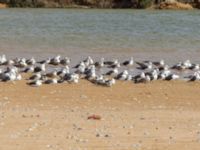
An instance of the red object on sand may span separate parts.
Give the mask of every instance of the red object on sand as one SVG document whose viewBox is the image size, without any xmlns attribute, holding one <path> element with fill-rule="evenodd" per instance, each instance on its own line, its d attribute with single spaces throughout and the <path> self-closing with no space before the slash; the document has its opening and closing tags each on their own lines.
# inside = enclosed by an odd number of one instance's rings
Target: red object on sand
<svg viewBox="0 0 200 150">
<path fill-rule="evenodd" d="M 97 115 L 93 114 L 95 115 L 88 116 L 88 119 L 99 120 L 101 119 L 101 116 Z"/>
</svg>

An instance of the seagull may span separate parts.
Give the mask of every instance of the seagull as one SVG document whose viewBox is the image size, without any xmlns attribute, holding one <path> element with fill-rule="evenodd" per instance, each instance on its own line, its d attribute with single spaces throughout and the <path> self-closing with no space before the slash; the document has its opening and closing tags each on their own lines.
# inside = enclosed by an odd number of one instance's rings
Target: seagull
<svg viewBox="0 0 200 150">
<path fill-rule="evenodd" d="M 200 68 L 199 64 L 193 64 L 188 68 L 191 70 L 199 70 Z"/>
<path fill-rule="evenodd" d="M 51 60 L 51 58 L 48 58 L 48 59 L 37 62 L 37 63 L 42 64 L 49 64 Z"/>
<path fill-rule="evenodd" d="M 52 78 L 54 79 L 48 79 L 43 82 L 46 84 L 57 84 L 58 82 L 57 78 Z"/>
<path fill-rule="evenodd" d="M 100 62 L 95 62 L 94 66 L 95 64 L 95 67 L 100 68 L 104 67 L 104 58 L 101 58 Z"/>
<path fill-rule="evenodd" d="M 66 66 L 65 67 L 61 69 L 61 70 L 57 72 L 57 75 L 61 77 L 64 77 L 65 74 L 69 74 L 70 72 L 69 68 L 70 67 Z"/>
<path fill-rule="evenodd" d="M 121 66 L 119 62 L 118 63 L 108 66 L 108 68 L 120 68 L 120 66 Z"/>
<path fill-rule="evenodd" d="M 168 70 L 168 68 L 163 69 L 165 70 L 160 71 L 160 73 L 158 75 L 158 79 L 165 80 L 167 76 L 168 77 L 171 73 L 171 70 Z"/>
<path fill-rule="evenodd" d="M 192 65 L 190 61 L 191 60 L 187 60 L 183 62 L 180 62 L 177 64 L 171 67 L 171 69 L 183 70 L 188 69 L 191 67 L 192 67 Z"/>
<path fill-rule="evenodd" d="M 119 74 L 115 77 L 115 79 L 122 80 L 126 80 L 128 76 L 128 72 L 129 71 L 125 70 Z"/>
<path fill-rule="evenodd" d="M 15 64 L 15 62 L 11 59 L 9 60 L 8 60 L 4 63 L 0 64 L 3 65 L 7 65 L 11 66 Z"/>
<path fill-rule="evenodd" d="M 147 74 L 146 76 L 144 72 L 143 72 L 138 76 L 136 76 L 138 77 L 134 79 L 134 82 L 137 83 L 146 83 L 151 81 L 151 79 L 150 75 Z"/>
<path fill-rule="evenodd" d="M 66 74 L 63 78 L 63 80 L 68 81 L 70 83 L 78 83 L 79 81 L 79 75 L 75 73 L 71 73 L 73 74 Z"/>
<path fill-rule="evenodd" d="M 104 74 L 105 75 L 115 76 L 114 77 L 117 75 L 118 75 L 119 71 L 118 72 L 118 68 L 113 68 L 115 69 L 111 70 Z"/>
<path fill-rule="evenodd" d="M 119 63 L 118 59 L 113 60 L 115 61 L 105 61 L 104 64 L 110 66 L 114 65 L 119 64 Z"/>
<path fill-rule="evenodd" d="M 183 65 L 187 67 L 185 68 L 188 68 L 192 66 L 192 64 L 190 60 L 187 60 L 183 62 Z"/>
<path fill-rule="evenodd" d="M 86 67 L 84 63 L 80 63 L 82 64 L 78 65 L 78 67 L 76 71 L 74 72 L 80 74 L 84 74 L 86 70 Z"/>
<path fill-rule="evenodd" d="M 163 59 L 158 62 L 157 63 L 156 61 L 152 63 L 156 66 L 157 66 L 161 67 L 165 65 L 165 61 Z"/>
<path fill-rule="evenodd" d="M 30 77 L 29 80 L 40 80 L 42 77 L 41 72 L 40 74 L 39 72 L 35 74 Z"/>
<path fill-rule="evenodd" d="M 151 61 L 147 62 L 149 63 L 145 63 L 135 62 L 140 66 L 138 67 L 137 68 L 137 69 L 144 70 L 149 69 L 149 70 L 153 68 L 153 65 Z"/>
<path fill-rule="evenodd" d="M 46 70 L 45 64 L 41 64 L 40 66 L 36 66 L 34 69 L 35 74 L 37 72 L 41 72 Z"/>
<path fill-rule="evenodd" d="M 117 81 L 113 78 L 105 81 L 105 85 L 109 87 L 113 86 L 116 82 Z"/>
<path fill-rule="evenodd" d="M 0 79 L 5 82 L 7 81 L 11 81 L 20 80 L 22 79 L 21 75 L 16 72 L 18 71 L 14 69 L 16 68 L 11 68 L 9 69 L 8 69 L 3 73 L 0 74 Z"/>
<path fill-rule="evenodd" d="M 131 57 L 131 59 L 123 62 L 122 64 L 125 66 L 129 66 L 127 67 L 133 66 L 134 62 L 133 57 Z"/>
<path fill-rule="evenodd" d="M 62 56 L 58 55 L 57 56 L 51 59 L 50 60 L 49 64 L 54 65 L 59 65 L 61 61 L 61 57 Z"/>
<path fill-rule="evenodd" d="M 36 80 L 32 81 L 27 83 L 27 84 L 34 87 L 38 87 L 42 85 L 42 81 L 40 80 Z"/>
<path fill-rule="evenodd" d="M 187 68 L 181 64 L 183 63 L 181 62 L 180 62 L 176 64 L 171 67 L 171 69 L 183 70 Z"/>
<path fill-rule="evenodd" d="M 104 80 L 104 76 L 102 75 L 97 75 L 95 81 L 96 82 Z"/>
<path fill-rule="evenodd" d="M 129 81 L 133 80 L 133 76 L 129 74 L 126 79 L 128 81 Z"/>
<path fill-rule="evenodd" d="M 95 72 L 96 68 L 95 69 L 95 65 L 90 65 L 92 66 L 87 67 L 85 70 L 84 74 L 88 75 L 89 74 L 92 72 Z"/>
<path fill-rule="evenodd" d="M 159 71 L 168 70 L 169 68 L 169 66 L 167 65 L 162 65 L 164 66 L 159 66 L 157 67 Z"/>
<path fill-rule="evenodd" d="M 169 75 L 164 79 L 170 81 L 171 80 L 175 80 L 180 78 L 180 76 L 176 74 L 171 74 Z"/>
<path fill-rule="evenodd" d="M 166 73 L 161 73 L 158 75 L 158 79 L 163 80 L 165 80 L 168 75 L 164 74 Z"/>
<path fill-rule="evenodd" d="M 146 73 L 142 72 L 140 74 L 133 77 L 134 82 L 137 83 L 142 79 L 145 79 L 145 74 Z"/>
<path fill-rule="evenodd" d="M 26 58 L 21 58 L 15 65 L 16 67 L 23 68 L 29 65 L 26 63 Z"/>
<path fill-rule="evenodd" d="M 0 65 L 5 64 L 3 63 L 7 62 L 7 59 L 5 54 L 4 53 L 1 57 L 0 55 Z"/>
<path fill-rule="evenodd" d="M 96 72 L 94 71 L 89 72 L 91 73 L 86 74 L 86 77 L 85 78 L 90 81 L 95 79 L 96 77 Z"/>
<path fill-rule="evenodd" d="M 199 72 L 194 72 L 194 74 L 189 76 L 190 77 L 186 77 L 189 78 L 189 81 L 199 81 L 200 79 L 200 72 L 198 71 Z"/>
<path fill-rule="evenodd" d="M 17 81 L 22 80 L 22 75 L 21 74 L 17 74 L 16 76 L 16 80 L 19 80 Z"/>
<path fill-rule="evenodd" d="M 53 77 L 57 77 L 57 71 L 51 71 L 53 72 L 46 73 L 45 76 L 52 78 Z"/>
<path fill-rule="evenodd" d="M 7 67 L 4 73 L 7 73 L 12 72 L 16 74 L 18 73 L 18 68 L 14 66 L 15 67 Z"/>
<path fill-rule="evenodd" d="M 93 65 L 94 63 L 93 59 L 89 56 L 82 62 L 84 62 L 86 66 Z"/>
<path fill-rule="evenodd" d="M 35 68 L 33 67 L 35 66 L 29 66 L 25 68 L 22 72 L 29 73 L 33 73 Z"/>
<path fill-rule="evenodd" d="M 66 57 L 63 59 L 61 59 L 60 64 L 65 65 L 69 65 L 71 61 L 70 58 Z"/>
<path fill-rule="evenodd" d="M 159 69 L 155 69 L 149 72 L 146 72 L 145 75 L 149 75 L 152 81 L 153 80 L 157 80 L 158 79 Z"/>
<path fill-rule="evenodd" d="M 36 61 L 33 57 L 30 59 L 26 60 L 26 63 L 29 65 L 35 65 Z"/>
<path fill-rule="evenodd" d="M 151 80 L 150 76 L 148 75 L 146 75 L 145 78 L 145 83 L 152 81 Z"/>
<path fill-rule="evenodd" d="M 82 61 L 80 63 L 73 67 L 74 68 L 79 68 L 80 66 L 83 67 L 83 66 L 86 67 L 85 63 Z"/>
</svg>

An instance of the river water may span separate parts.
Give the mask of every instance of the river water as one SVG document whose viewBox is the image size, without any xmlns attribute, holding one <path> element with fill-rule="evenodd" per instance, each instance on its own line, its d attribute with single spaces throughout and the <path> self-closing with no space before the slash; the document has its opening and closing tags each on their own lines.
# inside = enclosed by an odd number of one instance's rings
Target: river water
<svg viewBox="0 0 200 150">
<path fill-rule="evenodd" d="M 76 60 L 84 57 L 90 55 L 97 58 L 102 57 L 109 59 L 119 58 L 120 59 L 125 59 L 132 56 L 137 60 L 144 60 L 148 59 L 153 60 L 165 59 L 170 62 L 175 62 L 186 59 L 190 59 L 198 62 L 200 55 L 200 11 L 196 10 L 188 11 L 158 11 L 152 10 L 122 10 L 114 9 L 110 10 L 102 9 L 0 9 L 0 54 L 4 53 L 11 57 L 19 56 L 20 57 L 24 56 L 29 57 L 33 56 L 40 58 L 47 57 L 59 54 L 73 58 Z"/>
</svg>

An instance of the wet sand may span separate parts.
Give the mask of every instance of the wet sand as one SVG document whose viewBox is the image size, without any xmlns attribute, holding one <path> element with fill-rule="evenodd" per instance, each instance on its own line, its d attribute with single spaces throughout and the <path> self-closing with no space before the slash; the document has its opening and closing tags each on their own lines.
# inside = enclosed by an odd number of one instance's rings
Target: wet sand
<svg viewBox="0 0 200 150">
<path fill-rule="evenodd" d="M 161 150 L 165 149 L 176 150 L 199 150 L 200 144 L 200 86 L 199 82 L 193 83 L 189 83 L 181 81 L 174 81 L 170 82 L 164 81 L 158 81 L 147 84 L 136 84 L 125 82 L 119 82 L 114 86 L 110 88 L 97 86 L 85 81 L 81 80 L 79 84 L 69 84 L 47 85 L 38 88 L 34 88 L 26 85 L 24 80 L 12 83 L 0 83 L 0 150 L 36 150 L 34 149 L 42 150 L 48 149 L 61 150 L 104 150 L 108 149 L 119 150 L 131 150 L 140 149 Z M 102 119 L 98 120 L 87 119 L 92 114 L 100 115 Z"/>
</svg>

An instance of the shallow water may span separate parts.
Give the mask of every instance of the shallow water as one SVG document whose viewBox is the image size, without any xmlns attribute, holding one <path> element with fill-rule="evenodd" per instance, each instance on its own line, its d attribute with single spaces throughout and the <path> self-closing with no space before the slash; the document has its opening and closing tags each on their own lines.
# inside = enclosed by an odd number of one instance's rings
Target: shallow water
<svg viewBox="0 0 200 150">
<path fill-rule="evenodd" d="M 123 59 L 132 56 L 136 59 L 140 60 L 147 59 L 151 59 L 158 60 L 162 58 L 166 59 L 170 62 L 175 62 L 188 58 L 198 62 L 200 54 L 200 11 L 195 10 L 191 11 L 166 11 L 144 10 L 116 10 L 92 9 L 88 10 L 84 9 L 0 9 L 0 49 L 1 53 L 5 53 L 11 57 L 18 56 L 25 56 L 29 57 L 33 56 L 38 57 L 46 57 L 58 54 L 66 55 L 77 59 L 90 55 L 96 57 L 116 58 Z"/>
</svg>

